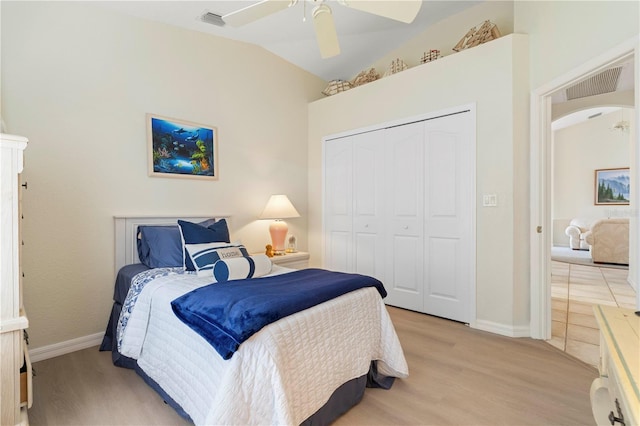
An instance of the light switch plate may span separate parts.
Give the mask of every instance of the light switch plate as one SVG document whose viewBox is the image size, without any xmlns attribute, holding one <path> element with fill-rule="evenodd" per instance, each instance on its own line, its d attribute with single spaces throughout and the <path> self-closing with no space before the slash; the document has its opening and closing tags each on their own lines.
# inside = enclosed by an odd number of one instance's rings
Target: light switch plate
<svg viewBox="0 0 640 426">
<path fill-rule="evenodd" d="M 486 207 L 493 207 L 497 206 L 497 194 L 484 194 L 483 197 L 483 206 Z"/>
</svg>

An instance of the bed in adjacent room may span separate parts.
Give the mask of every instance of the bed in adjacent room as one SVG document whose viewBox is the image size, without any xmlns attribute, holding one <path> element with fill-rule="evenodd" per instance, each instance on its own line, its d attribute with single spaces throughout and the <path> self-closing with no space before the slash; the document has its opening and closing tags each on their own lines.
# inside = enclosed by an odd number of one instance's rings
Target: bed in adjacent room
<svg viewBox="0 0 640 426">
<path fill-rule="evenodd" d="M 395 378 L 407 377 L 408 369 L 400 343 L 383 302 L 384 287 L 371 277 L 312 269 L 296 271 L 274 265 L 264 256 L 249 255 L 241 244 L 231 243 L 226 219 L 186 218 L 116 218 L 116 278 L 113 308 L 101 350 L 111 350 L 115 365 L 133 369 L 184 417 L 196 424 L 328 424 L 362 399 L 365 385 L 389 388 Z"/>
</svg>

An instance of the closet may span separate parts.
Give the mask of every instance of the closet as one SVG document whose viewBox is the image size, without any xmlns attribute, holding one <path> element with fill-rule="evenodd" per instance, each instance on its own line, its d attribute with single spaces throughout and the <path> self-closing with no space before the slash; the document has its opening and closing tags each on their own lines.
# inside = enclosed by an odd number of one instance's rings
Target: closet
<svg viewBox="0 0 640 426">
<path fill-rule="evenodd" d="M 0 367 L 0 425 L 28 424 L 27 409 L 31 404 L 32 399 L 31 382 L 31 368 L 24 338 L 24 330 L 29 326 L 22 302 L 20 251 L 21 246 L 20 229 L 21 212 L 20 207 L 20 188 L 19 175 L 23 167 L 23 152 L 27 145 L 27 139 L 20 136 L 0 134 L 0 238 L 1 242 L 0 255 Z"/>
<path fill-rule="evenodd" d="M 400 123 L 324 139 L 324 266 L 329 269 L 371 275 L 382 281 L 388 293 L 386 304 L 469 323 L 475 313 L 475 114 L 474 107 L 465 107 L 453 112 L 437 113 Z"/>
</svg>

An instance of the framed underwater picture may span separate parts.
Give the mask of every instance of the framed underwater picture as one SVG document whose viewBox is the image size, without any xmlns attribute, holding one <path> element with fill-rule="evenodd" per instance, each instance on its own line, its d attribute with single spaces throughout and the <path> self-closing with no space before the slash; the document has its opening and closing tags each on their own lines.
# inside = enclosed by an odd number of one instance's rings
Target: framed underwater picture
<svg viewBox="0 0 640 426">
<path fill-rule="evenodd" d="M 219 162 L 217 152 L 217 128 L 193 122 L 155 115 L 147 114 L 147 127 L 149 175 L 154 177 L 189 178 L 214 180 L 218 179 Z"/>
</svg>

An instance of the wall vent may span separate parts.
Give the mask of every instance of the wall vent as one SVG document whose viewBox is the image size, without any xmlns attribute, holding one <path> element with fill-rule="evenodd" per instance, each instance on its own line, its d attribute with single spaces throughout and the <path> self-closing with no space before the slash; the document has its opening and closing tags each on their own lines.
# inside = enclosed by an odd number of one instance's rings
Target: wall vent
<svg viewBox="0 0 640 426">
<path fill-rule="evenodd" d="M 619 77 L 621 73 L 622 68 L 621 66 L 606 70 L 587 79 L 577 84 L 566 89 L 566 94 L 567 100 L 571 100 L 591 96 L 614 92 L 617 86 Z"/>
</svg>

